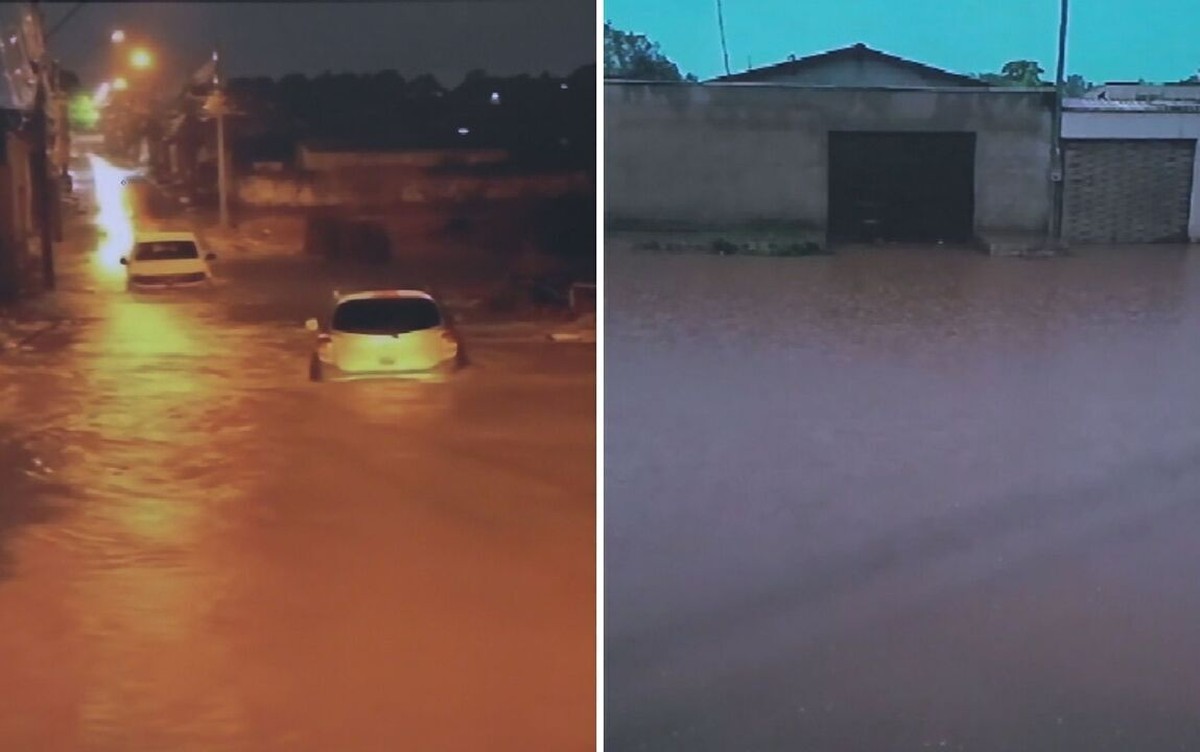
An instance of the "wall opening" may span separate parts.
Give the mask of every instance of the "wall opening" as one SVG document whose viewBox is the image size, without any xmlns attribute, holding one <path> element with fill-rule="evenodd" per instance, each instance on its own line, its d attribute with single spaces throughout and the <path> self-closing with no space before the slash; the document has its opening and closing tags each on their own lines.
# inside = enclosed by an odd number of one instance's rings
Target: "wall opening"
<svg viewBox="0 0 1200 752">
<path fill-rule="evenodd" d="M 830 243 L 863 242 L 970 243 L 974 236 L 975 134 L 970 132 L 829 132 L 828 234 Z"/>
</svg>

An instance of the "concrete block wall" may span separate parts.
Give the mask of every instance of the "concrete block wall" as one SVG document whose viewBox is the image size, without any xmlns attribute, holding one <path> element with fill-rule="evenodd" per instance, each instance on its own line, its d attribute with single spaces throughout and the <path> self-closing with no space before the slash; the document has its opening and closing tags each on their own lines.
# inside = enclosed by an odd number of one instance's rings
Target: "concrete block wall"
<svg viewBox="0 0 1200 752">
<path fill-rule="evenodd" d="M 980 234 L 1043 234 L 1051 212 L 1050 151 L 1052 95 L 1024 90 L 928 89 L 846 89 L 755 84 L 660 84 L 614 82 L 605 84 L 605 203 L 610 226 L 655 229 L 781 231 L 824 238 L 828 206 L 828 132 L 833 131 L 968 131 L 976 132 L 976 227 Z"/>
</svg>

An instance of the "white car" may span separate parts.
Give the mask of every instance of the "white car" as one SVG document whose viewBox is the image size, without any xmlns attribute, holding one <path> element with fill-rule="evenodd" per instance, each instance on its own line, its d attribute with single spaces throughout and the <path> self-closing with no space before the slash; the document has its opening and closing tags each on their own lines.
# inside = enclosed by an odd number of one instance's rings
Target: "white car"
<svg viewBox="0 0 1200 752">
<path fill-rule="evenodd" d="M 127 285 L 132 289 L 208 285 L 213 281 L 209 263 L 217 257 L 211 253 L 203 253 L 194 233 L 173 231 L 139 233 L 128 256 L 120 258 L 120 263 L 127 267 Z"/>
<path fill-rule="evenodd" d="M 322 331 L 318 319 L 308 319 L 305 328 L 318 334 L 315 351 L 311 355 L 309 371 L 310 379 L 316 381 L 407 375 L 456 370 L 467 364 L 466 353 L 458 334 L 434 297 L 425 292 L 414 290 L 388 290 L 344 294 L 334 293 L 334 303 L 326 331 Z"/>
</svg>

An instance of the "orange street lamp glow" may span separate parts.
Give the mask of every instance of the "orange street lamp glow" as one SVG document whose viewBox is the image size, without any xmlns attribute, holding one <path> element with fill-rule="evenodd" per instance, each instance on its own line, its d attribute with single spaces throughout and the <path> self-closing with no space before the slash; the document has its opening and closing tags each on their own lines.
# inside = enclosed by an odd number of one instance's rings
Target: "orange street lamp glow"
<svg viewBox="0 0 1200 752">
<path fill-rule="evenodd" d="M 115 44 L 119 44 L 125 41 L 125 32 L 119 29 L 112 32 L 110 39 Z"/>
<path fill-rule="evenodd" d="M 130 56 L 130 63 L 133 68 L 140 70 L 145 70 L 149 68 L 153 65 L 153 61 L 152 57 L 148 51 L 142 48 L 138 48 L 133 51 Z"/>
<path fill-rule="evenodd" d="M 114 90 L 121 91 L 128 89 L 128 81 L 124 78 L 118 78 L 114 80 L 112 87 Z"/>
</svg>

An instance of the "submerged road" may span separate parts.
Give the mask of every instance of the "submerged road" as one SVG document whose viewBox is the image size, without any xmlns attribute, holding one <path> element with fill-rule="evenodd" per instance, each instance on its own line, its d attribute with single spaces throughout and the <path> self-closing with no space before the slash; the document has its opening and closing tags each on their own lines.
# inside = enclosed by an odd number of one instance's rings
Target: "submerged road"
<svg viewBox="0 0 1200 752">
<path fill-rule="evenodd" d="M 32 341 L 29 348 L 0 356 L 0 750 L 568 750 L 594 747 L 595 359 L 592 347 L 556 345 L 465 326 L 476 365 L 449 381 L 312 384 L 305 379 L 311 336 L 301 326 L 346 279 L 298 259 L 217 261 L 221 285 L 212 291 L 142 296 L 127 294 L 104 248 L 82 246 L 63 253 L 60 306 L 69 319 Z"/>
<path fill-rule="evenodd" d="M 1193 249 L 1162 247 L 1081 249 L 1075 257 L 1024 262 L 941 248 L 848 248 L 831 257 L 777 259 L 655 254 L 611 244 L 606 253 L 605 406 L 605 717 L 607 749 L 693 752 L 858 751 L 1081 752 L 1200 749 L 1200 407 L 1193 378 L 1200 365 L 1200 258 Z"/>
</svg>

